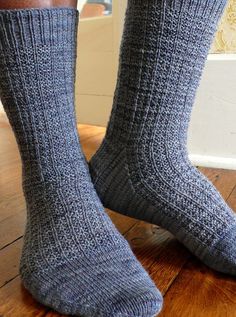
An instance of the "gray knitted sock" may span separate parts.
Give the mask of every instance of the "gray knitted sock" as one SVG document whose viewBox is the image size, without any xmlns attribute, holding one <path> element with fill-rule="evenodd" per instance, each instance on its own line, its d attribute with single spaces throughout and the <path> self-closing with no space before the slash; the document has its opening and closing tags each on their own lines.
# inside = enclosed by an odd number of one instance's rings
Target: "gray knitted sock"
<svg viewBox="0 0 236 317">
<path fill-rule="evenodd" d="M 236 275 L 236 217 L 213 186 L 189 161 L 186 147 L 187 131 L 195 94 L 217 23 L 226 4 L 226 0 L 129 0 L 120 58 L 120 67 L 113 108 L 106 136 L 99 150 L 92 159 L 90 165 L 93 180 L 98 193 L 105 206 L 118 212 L 162 226 L 171 232 L 190 250 L 205 263 L 214 269 Z"/>
<path fill-rule="evenodd" d="M 64 314 L 85 316 L 122 317 L 137 317 L 152 316 L 160 310 L 162 302 L 161 295 L 145 271 L 134 256 L 127 243 L 115 228 L 105 213 L 93 187 L 85 160 L 80 148 L 74 116 L 74 96 L 75 42 L 77 19 L 77 12 L 73 9 L 50 9 L 40 10 L 29 10 L 0 11 L 0 90 L 1 98 L 17 139 L 23 163 L 23 186 L 27 204 L 28 216 L 20 271 L 24 285 L 38 301 Z"/>
</svg>

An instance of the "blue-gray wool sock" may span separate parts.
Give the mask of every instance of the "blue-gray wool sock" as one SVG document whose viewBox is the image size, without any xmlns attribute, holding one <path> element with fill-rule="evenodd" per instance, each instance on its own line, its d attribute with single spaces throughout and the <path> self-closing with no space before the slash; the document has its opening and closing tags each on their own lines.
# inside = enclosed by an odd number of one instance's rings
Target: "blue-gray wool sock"
<svg viewBox="0 0 236 317">
<path fill-rule="evenodd" d="M 87 166 L 79 144 L 74 113 L 74 92 L 77 16 L 76 10 L 60 8 L 58 9 L 43 9 L 0 11 L 0 95 L 18 142 L 23 164 L 23 185 L 28 211 L 27 223 L 20 271 L 24 285 L 38 301 L 64 314 L 92 317 L 152 317 L 160 310 L 162 303 L 161 295 L 130 249 L 127 243 L 114 227 L 104 210 L 92 184 Z"/>
<path fill-rule="evenodd" d="M 209 266 L 221 272 L 236 274 L 236 217 L 213 186 L 189 161 L 186 146 L 187 132 L 194 99 L 204 65 L 217 25 L 227 0 L 129 0 L 120 58 L 120 66 L 112 113 L 105 138 L 100 148 L 89 164 L 95 187 L 102 201 L 106 207 L 126 215 L 160 225 L 171 232 L 193 253 Z"/>
</svg>

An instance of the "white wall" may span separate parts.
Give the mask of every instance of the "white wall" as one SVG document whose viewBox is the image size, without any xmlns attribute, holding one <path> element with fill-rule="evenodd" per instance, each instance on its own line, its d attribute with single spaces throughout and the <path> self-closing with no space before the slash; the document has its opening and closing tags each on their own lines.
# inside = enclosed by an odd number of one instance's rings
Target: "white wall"
<svg viewBox="0 0 236 317">
<path fill-rule="evenodd" d="M 216 167 L 231 168 L 236 169 L 236 55 L 209 55 L 206 66 L 198 93 L 193 113 L 189 134 L 189 150 L 191 159 L 194 163 L 206 166 Z"/>
<path fill-rule="evenodd" d="M 77 6 L 79 11 L 81 11 L 84 5 L 87 1 L 88 0 L 79 0 L 78 2 L 78 6 Z"/>
<path fill-rule="evenodd" d="M 79 122 L 98 125 L 106 125 L 111 108 L 116 81 L 116 77 L 118 66 L 118 60 L 120 41 L 122 35 L 126 5 L 126 0 L 113 0 L 113 12 L 112 16 L 100 18 L 86 19 L 82 19 L 79 26 L 78 43 L 79 48 L 78 53 L 76 95 L 76 105 Z"/>
</svg>

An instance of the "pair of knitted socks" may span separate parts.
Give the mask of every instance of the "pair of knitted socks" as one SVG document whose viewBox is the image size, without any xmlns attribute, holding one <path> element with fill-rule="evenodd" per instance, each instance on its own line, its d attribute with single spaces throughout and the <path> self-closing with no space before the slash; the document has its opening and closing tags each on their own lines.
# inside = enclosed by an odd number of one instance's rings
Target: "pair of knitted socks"
<svg viewBox="0 0 236 317">
<path fill-rule="evenodd" d="M 77 17 L 77 10 L 65 8 L 52 9 L 6 10 L 0 11 L 0 96 L 18 142 L 23 165 L 23 185 L 27 206 L 27 224 L 20 270 L 24 285 L 38 301 L 62 313 L 90 317 L 153 317 L 161 310 L 162 296 L 133 254 L 127 243 L 117 231 L 106 214 L 93 186 L 78 138 L 74 113 L 74 93 Z M 193 101 L 207 53 L 218 21 L 226 4 L 226 0 L 128 0 L 125 28 L 121 50 L 119 74 L 113 109 L 106 136 L 101 147 L 90 163 L 90 171 L 97 191 L 104 205 L 118 212 L 162 226 L 173 233 L 179 240 L 206 264 L 217 270 L 236 275 L 236 217 L 215 189 L 188 161 L 186 147 L 186 134 Z"/>
</svg>

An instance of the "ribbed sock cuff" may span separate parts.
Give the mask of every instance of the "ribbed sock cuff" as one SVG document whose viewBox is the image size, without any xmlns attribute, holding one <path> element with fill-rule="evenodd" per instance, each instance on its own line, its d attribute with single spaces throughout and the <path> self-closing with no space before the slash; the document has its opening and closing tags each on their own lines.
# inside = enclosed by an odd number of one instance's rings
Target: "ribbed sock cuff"
<svg viewBox="0 0 236 317">
<path fill-rule="evenodd" d="M 139 0 L 128 0 L 128 9 L 136 6 L 140 7 L 140 6 L 148 8 L 155 5 L 159 8 L 163 8 L 163 9 L 167 7 L 174 12 L 186 12 L 186 14 L 190 14 L 194 16 L 199 16 L 208 18 L 213 20 L 217 20 L 222 14 L 225 7 L 227 3 L 227 0 L 151 0 L 147 1 Z"/>
<path fill-rule="evenodd" d="M 77 31 L 78 11 L 72 8 L 53 8 L 51 9 L 35 9 L 13 10 L 0 10 L 0 50 L 12 50 L 12 48 L 23 47 L 38 45 L 65 45 L 68 43 L 73 43 Z"/>
</svg>

